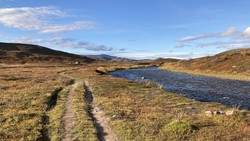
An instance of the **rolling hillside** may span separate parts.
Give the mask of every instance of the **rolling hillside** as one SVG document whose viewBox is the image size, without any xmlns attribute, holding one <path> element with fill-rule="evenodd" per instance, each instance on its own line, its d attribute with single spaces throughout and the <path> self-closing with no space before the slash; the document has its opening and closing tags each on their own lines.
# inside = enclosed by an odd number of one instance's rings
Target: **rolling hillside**
<svg viewBox="0 0 250 141">
<path fill-rule="evenodd" d="M 60 51 L 54 50 L 44 47 L 36 45 L 27 44 L 11 43 L 0 43 L 0 63 L 21 63 L 40 62 L 50 62 L 54 63 L 63 62 L 92 62 L 95 60 L 84 56 L 82 56 L 68 53 Z"/>
<path fill-rule="evenodd" d="M 237 49 L 228 51 L 218 54 L 214 56 L 210 56 L 201 58 L 187 60 L 169 61 L 165 61 L 163 65 L 162 66 L 163 69 L 167 69 L 177 71 L 189 72 L 191 71 L 199 73 L 199 72 L 204 73 L 220 73 L 236 75 L 241 74 L 239 75 L 244 75 L 249 76 L 250 72 L 250 50 L 249 48 L 247 49 Z"/>
</svg>

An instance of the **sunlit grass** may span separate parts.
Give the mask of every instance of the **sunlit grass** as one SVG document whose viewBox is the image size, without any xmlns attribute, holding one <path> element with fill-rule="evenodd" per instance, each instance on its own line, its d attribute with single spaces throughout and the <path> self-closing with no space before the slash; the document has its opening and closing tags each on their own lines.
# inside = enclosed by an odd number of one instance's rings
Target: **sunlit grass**
<svg viewBox="0 0 250 141">
<path fill-rule="evenodd" d="M 211 103 L 199 102 L 180 95 L 164 91 L 159 84 L 154 84 L 152 81 L 145 84 L 100 74 L 96 72 L 96 68 L 104 65 L 113 68 L 119 69 L 119 64 L 114 64 L 103 63 L 101 64 L 90 64 L 83 66 L 53 66 L 11 66 L 3 65 L 0 69 L 0 96 L 0 140 L 37 140 L 41 139 L 42 135 L 41 131 L 47 130 L 48 137 L 52 140 L 61 140 L 64 136 L 64 126 L 62 120 L 65 110 L 66 95 L 70 88 L 72 83 L 72 79 L 79 80 L 79 84 L 73 94 L 73 106 L 75 117 L 75 123 L 73 137 L 76 140 L 97 140 L 96 131 L 93 125 L 93 122 L 88 115 L 87 110 L 89 105 L 84 99 L 84 92 L 82 80 L 88 80 L 90 87 L 95 99 L 95 104 L 99 106 L 111 119 L 110 124 L 113 129 L 122 140 L 187 140 L 250 140 L 250 116 L 248 111 L 240 111 L 236 109 L 231 109 L 217 103 Z M 48 109 L 48 105 L 54 90 L 61 87 L 63 88 L 58 94 L 56 104 Z M 206 115 L 204 111 L 226 111 L 229 110 L 234 110 L 234 115 Z M 66 72 L 69 77 L 60 75 L 61 72 Z M 49 121 L 45 123 L 43 118 L 48 116 Z M 127 64 L 121 68 L 132 66 L 134 64 Z"/>
<path fill-rule="evenodd" d="M 51 69 L 50 67 L 28 66 L 30 67 L 22 66 L 8 66 L 4 65 L 1 69 L 0 76 L 0 84 L 1 82 L 0 93 L 1 96 L 0 101 L 1 104 L 0 109 L 0 139 L 7 140 L 36 140 L 42 137 L 42 131 L 44 127 L 44 118 L 52 92 L 57 88 L 63 86 L 67 83 L 68 79 L 60 76 L 57 72 L 62 70 L 69 69 L 67 67 L 63 68 L 60 67 Z"/>
<path fill-rule="evenodd" d="M 161 87 L 151 82 L 144 84 L 119 78 L 112 78 L 111 76 L 103 75 L 97 75 L 93 70 L 96 68 L 87 68 L 83 70 L 91 75 L 89 79 L 91 89 L 95 97 L 95 101 L 98 106 L 105 111 L 106 114 L 111 117 L 110 123 L 114 130 L 122 140 L 199 140 L 245 140 L 249 139 L 250 125 L 249 127 L 250 119 L 249 112 L 244 113 L 241 111 L 237 112 L 230 116 L 224 115 L 206 115 L 205 111 L 209 110 L 214 111 L 222 111 L 233 110 L 218 103 L 212 103 L 200 102 L 186 98 L 183 96 L 164 91 Z M 81 71 L 79 71 L 71 74 L 73 75 L 81 77 Z M 235 120 L 240 114 L 241 120 Z"/>
<path fill-rule="evenodd" d="M 81 141 L 85 140 L 92 141 L 96 141 L 98 140 L 97 136 L 97 132 L 91 119 L 88 114 L 89 106 L 87 102 L 86 100 L 85 102 L 84 96 L 85 92 L 83 88 L 83 83 L 79 83 L 76 89 L 75 90 L 73 97 L 73 102 L 74 110 L 76 117 L 76 119 L 74 131 L 74 140 L 78 140 Z"/>
</svg>

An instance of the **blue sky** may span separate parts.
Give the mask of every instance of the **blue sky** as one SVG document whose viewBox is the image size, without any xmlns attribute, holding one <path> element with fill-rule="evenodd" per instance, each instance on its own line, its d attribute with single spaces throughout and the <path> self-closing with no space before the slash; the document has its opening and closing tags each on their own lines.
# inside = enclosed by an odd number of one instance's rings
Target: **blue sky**
<svg viewBox="0 0 250 141">
<path fill-rule="evenodd" d="M 40 0 L 0 0 L 0 41 L 5 42 L 13 42 L 37 44 L 54 49 L 80 54 L 106 54 L 124 57 L 140 59 L 148 58 L 153 59 L 160 57 L 173 58 L 182 58 L 186 59 L 200 57 L 214 54 L 231 49 L 250 47 L 250 20 L 249 0 L 232 1 L 224 0 L 131 0 Z"/>
</svg>

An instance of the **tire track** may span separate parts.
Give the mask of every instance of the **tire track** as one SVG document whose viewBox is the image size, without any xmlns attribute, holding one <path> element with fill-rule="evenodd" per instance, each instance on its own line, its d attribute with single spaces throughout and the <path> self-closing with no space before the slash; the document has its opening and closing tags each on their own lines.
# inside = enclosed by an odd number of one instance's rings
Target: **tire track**
<svg viewBox="0 0 250 141">
<path fill-rule="evenodd" d="M 65 113 L 62 119 L 64 124 L 65 135 L 63 140 L 61 141 L 72 141 L 73 139 L 73 134 L 75 122 L 75 118 L 73 106 L 73 97 L 74 91 L 76 87 L 79 83 L 80 82 L 75 82 L 77 83 L 72 84 L 67 94 L 67 98 L 65 106 Z"/>
<path fill-rule="evenodd" d="M 88 83 L 86 80 L 84 85 L 85 93 L 85 99 L 88 103 L 89 104 L 88 111 L 89 115 L 91 118 L 97 131 L 98 139 L 101 141 L 119 141 L 119 139 L 118 137 L 113 130 L 109 125 L 110 118 L 108 118 L 105 114 L 105 112 L 98 107 L 96 106 L 94 106 L 94 98 L 92 93 L 90 89 L 89 88 Z"/>
</svg>

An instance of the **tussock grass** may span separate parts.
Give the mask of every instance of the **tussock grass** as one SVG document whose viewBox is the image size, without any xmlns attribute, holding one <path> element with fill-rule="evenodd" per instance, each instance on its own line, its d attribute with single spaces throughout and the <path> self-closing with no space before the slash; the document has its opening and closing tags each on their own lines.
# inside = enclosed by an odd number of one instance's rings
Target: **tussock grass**
<svg viewBox="0 0 250 141">
<path fill-rule="evenodd" d="M 43 129 L 46 125 L 46 111 L 53 92 L 57 88 L 64 87 L 68 80 L 68 79 L 60 76 L 57 72 L 70 68 L 66 67 L 53 67 L 53 70 L 49 67 L 35 65 L 37 66 L 11 66 L 3 65 L 0 69 L 0 108 L 0 139 L 3 140 L 36 140 L 42 138 L 44 138 L 42 133 Z"/>
<path fill-rule="evenodd" d="M 104 108 L 110 116 L 116 115 L 116 118 L 111 121 L 111 123 L 122 139 L 127 140 L 196 140 L 208 138 L 226 140 L 249 138 L 249 133 L 250 129 L 249 125 L 249 121 L 243 120 L 235 120 L 235 117 L 230 117 L 223 115 L 217 115 L 209 119 L 204 113 L 206 109 L 225 110 L 228 108 L 216 103 L 203 103 L 188 99 L 182 96 L 166 92 L 155 87 L 150 87 L 146 84 L 139 84 L 129 81 L 121 79 L 107 78 L 103 80 L 99 79 L 92 85 L 94 90 L 93 93 L 97 96 L 96 100 L 99 102 L 100 106 Z M 213 130 L 208 130 L 211 133 L 207 134 L 207 129 L 208 128 L 199 125 L 210 122 L 210 128 Z M 242 117 L 249 119 L 249 114 Z M 245 132 L 240 130 L 245 127 Z M 239 131 L 236 134 L 235 131 Z"/>
<path fill-rule="evenodd" d="M 83 77 L 83 74 L 88 74 L 90 86 L 95 98 L 95 103 L 104 110 L 107 115 L 111 117 L 110 125 L 121 139 L 126 141 L 133 140 L 191 140 L 189 141 L 198 140 L 249 140 L 250 136 L 250 117 L 249 112 L 244 113 L 240 110 L 231 116 L 221 115 L 215 115 L 209 116 L 204 113 L 208 110 L 215 111 L 220 111 L 233 110 L 218 103 L 212 103 L 200 102 L 186 98 L 183 96 L 164 91 L 161 87 L 151 82 L 144 84 L 119 78 L 115 78 L 105 75 L 97 75 L 94 66 L 92 67 L 83 69 L 71 74 L 75 76 Z"/>
<path fill-rule="evenodd" d="M 50 140 L 52 141 L 56 141 L 64 139 L 63 138 L 65 133 L 62 118 L 64 114 L 65 110 L 65 106 L 67 94 L 69 90 L 70 86 L 66 87 L 58 94 L 58 96 L 57 103 L 54 108 L 47 112 L 47 116 L 49 117 L 49 122 L 47 126 L 45 127 L 48 131 L 48 135 Z"/>
<path fill-rule="evenodd" d="M 112 68 L 119 68 L 120 63 L 104 64 L 91 64 L 84 66 L 74 66 L 25 65 L 13 65 L 15 66 L 1 65 L 0 69 L 0 140 L 37 140 L 42 138 L 42 131 L 46 131 L 48 136 L 52 140 L 60 140 L 64 135 L 62 119 L 65 109 L 66 95 L 72 83 L 72 78 L 77 78 L 76 82 L 81 79 L 87 80 L 95 98 L 95 104 L 102 108 L 111 119 L 110 124 L 113 129 L 120 138 L 125 141 L 134 140 L 138 141 L 145 140 L 191 140 L 250 140 L 250 116 L 249 111 L 242 111 L 235 109 L 234 115 L 206 115 L 204 111 L 220 111 L 233 110 L 217 103 L 210 103 L 200 102 L 186 98 L 180 95 L 167 92 L 161 89 L 161 86 L 150 82 L 146 84 L 139 83 L 106 75 L 100 75 L 95 70 L 100 66 L 106 66 Z M 86 110 L 89 106 L 84 99 L 84 93 L 83 84 L 79 83 L 73 95 L 73 106 L 75 117 L 75 128 L 73 136 L 75 140 L 97 140 L 96 132 Z M 55 105 L 48 109 L 48 104 L 55 89 L 62 87 L 62 91 L 57 94 L 57 100 Z M 68 77 L 60 75 L 61 72 L 67 72 Z M 131 66 L 134 64 L 126 64 L 122 68 Z"/>
</svg>

